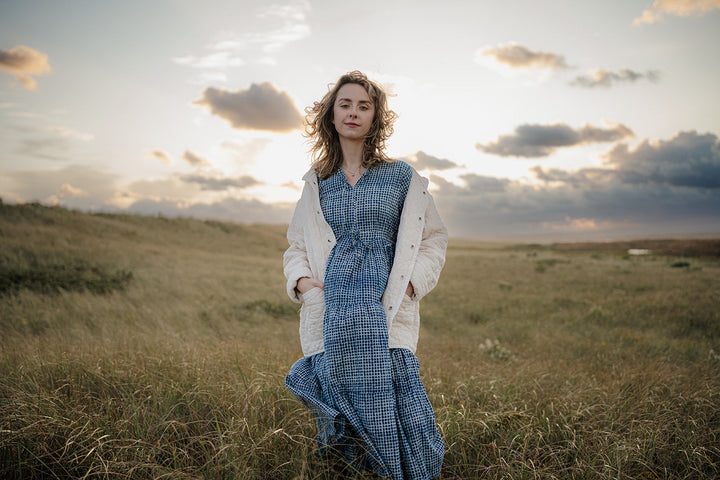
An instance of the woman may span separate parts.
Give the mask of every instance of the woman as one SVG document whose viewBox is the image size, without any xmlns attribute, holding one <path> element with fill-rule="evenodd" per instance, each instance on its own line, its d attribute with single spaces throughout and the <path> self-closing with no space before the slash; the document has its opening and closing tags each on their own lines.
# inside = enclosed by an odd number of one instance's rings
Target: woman
<svg viewBox="0 0 720 480">
<path fill-rule="evenodd" d="M 284 384 L 313 411 L 318 425 L 320 453 L 330 447 L 339 451 L 353 468 L 372 471 L 385 478 L 420 480 L 438 477 L 445 448 L 436 426 L 433 411 L 419 377 L 419 363 L 414 354 L 419 332 L 419 300 L 435 286 L 444 263 L 447 235 L 427 188 L 428 182 L 404 162 L 391 160 L 384 154 L 385 142 L 392 132 L 396 114 L 388 109 L 386 93 L 359 71 L 343 75 L 323 99 L 307 109 L 306 130 L 315 159 L 311 169 L 304 177 L 305 185 L 287 234 L 290 245 L 283 258 L 288 294 L 294 302 L 303 303 L 300 315 L 300 336 L 304 357 L 294 364 Z"/>
</svg>

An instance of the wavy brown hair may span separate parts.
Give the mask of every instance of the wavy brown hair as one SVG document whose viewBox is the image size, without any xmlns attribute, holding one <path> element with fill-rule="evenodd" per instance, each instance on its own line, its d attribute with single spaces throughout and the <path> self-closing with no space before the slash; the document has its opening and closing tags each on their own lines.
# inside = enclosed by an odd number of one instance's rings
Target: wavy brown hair
<svg viewBox="0 0 720 480">
<path fill-rule="evenodd" d="M 346 84 L 357 84 L 363 87 L 374 104 L 375 112 L 372 124 L 364 143 L 362 165 L 367 168 L 371 168 L 381 163 L 389 163 L 393 161 L 385 155 L 386 142 L 393 132 L 393 125 L 398 115 L 388 108 L 387 95 L 380 85 L 368 79 L 366 75 L 358 71 L 352 71 L 342 76 L 319 102 L 314 102 L 313 106 L 305 109 L 306 114 L 305 135 L 309 140 L 310 146 L 310 153 L 313 158 L 313 164 L 320 178 L 325 179 L 334 174 L 342 164 L 342 152 L 338 134 L 333 123 L 333 110 L 339 89 Z"/>
</svg>

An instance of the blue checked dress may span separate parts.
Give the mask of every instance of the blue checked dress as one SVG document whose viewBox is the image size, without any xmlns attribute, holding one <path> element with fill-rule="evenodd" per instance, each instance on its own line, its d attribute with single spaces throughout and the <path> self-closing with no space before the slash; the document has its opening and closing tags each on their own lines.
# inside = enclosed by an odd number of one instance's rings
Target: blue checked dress
<svg viewBox="0 0 720 480">
<path fill-rule="evenodd" d="M 419 363 L 414 354 L 405 348 L 389 349 L 386 318 L 381 301 L 393 262 L 395 245 L 400 218 L 412 174 L 411 168 L 404 162 L 378 165 L 366 171 L 353 187 L 346 180 L 342 170 L 319 183 L 321 205 L 325 218 L 334 231 L 337 241 L 328 258 L 324 289 L 326 308 L 323 323 L 324 352 L 298 360 L 292 367 L 285 382 L 289 389 L 312 410 L 318 425 L 318 441 L 321 453 L 332 447 L 339 450 L 350 464 L 359 470 L 368 470 L 395 480 L 426 480 L 439 476 L 445 447 L 436 426 L 433 411 L 419 376 Z"/>
</svg>

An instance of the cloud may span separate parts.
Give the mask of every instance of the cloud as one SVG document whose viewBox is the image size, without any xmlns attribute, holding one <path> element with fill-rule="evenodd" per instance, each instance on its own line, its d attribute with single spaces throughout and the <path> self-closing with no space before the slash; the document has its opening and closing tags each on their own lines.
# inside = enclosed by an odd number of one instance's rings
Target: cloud
<svg viewBox="0 0 720 480">
<path fill-rule="evenodd" d="M 178 216 L 248 223 L 277 224 L 286 224 L 290 222 L 295 204 L 286 203 L 268 203 L 255 199 L 242 199 L 229 197 L 212 203 L 194 203 L 188 204 L 173 201 L 144 199 L 131 204 L 127 210 L 132 213 L 151 215 L 161 214 L 172 217 Z"/>
<path fill-rule="evenodd" d="M 224 69 L 229 67 L 233 67 L 245 65 L 245 62 L 239 57 L 228 51 L 223 51 L 221 52 L 216 52 L 200 57 L 189 55 L 186 56 L 173 58 L 173 61 L 177 64 L 185 66 L 189 66 L 194 68 L 209 69 Z"/>
<path fill-rule="evenodd" d="M 169 155 L 165 152 L 161 150 L 155 150 L 149 151 L 149 155 L 163 163 L 163 164 L 168 165 L 172 164 L 172 160 Z"/>
<path fill-rule="evenodd" d="M 94 139 L 94 136 L 90 133 L 78 131 L 67 127 L 59 126 L 52 126 L 47 128 L 47 130 L 60 136 L 66 138 L 88 142 Z"/>
<path fill-rule="evenodd" d="M 255 46 L 259 46 L 264 53 L 279 51 L 288 44 L 308 37 L 312 32 L 307 20 L 307 15 L 311 9 L 310 1 L 301 0 L 285 5 L 272 4 L 259 10 L 255 16 L 257 22 L 263 24 L 273 24 L 278 26 L 272 26 L 261 32 L 247 32 L 240 35 L 230 35 L 213 45 L 216 50 L 240 50 Z"/>
<path fill-rule="evenodd" d="M 720 0 L 656 0 L 653 4 L 650 9 L 646 9 L 640 16 L 634 19 L 633 25 L 638 26 L 644 24 L 654 24 L 663 20 L 665 14 L 685 17 L 690 16 L 702 16 L 716 9 L 720 9 Z"/>
<path fill-rule="evenodd" d="M 532 167 L 531 171 L 537 179 L 550 184 L 559 184 L 574 188 L 588 190 L 598 190 L 613 185 L 622 184 L 630 186 L 645 185 L 660 185 L 666 187 L 686 187 L 704 189 L 720 189 L 720 139 L 713 133 L 699 134 L 694 131 L 678 132 L 672 139 L 652 142 L 644 140 L 633 150 L 624 143 L 617 144 L 604 155 L 606 167 L 584 168 L 572 171 L 557 169 L 545 170 L 538 166 Z"/>
<path fill-rule="evenodd" d="M 22 156 L 29 156 L 46 160 L 57 161 L 63 161 L 69 159 L 70 146 L 66 139 L 58 137 L 37 137 L 33 138 L 24 138 L 18 140 L 18 146 L 15 151 Z"/>
<path fill-rule="evenodd" d="M 517 238 L 521 236 L 531 239 L 617 238 L 631 236 L 689 234 L 717 232 L 720 227 L 720 140 L 716 134 L 684 131 L 667 140 L 643 141 L 635 149 L 621 143 L 605 153 L 605 166 L 573 170 L 551 169 L 545 170 L 538 166 L 531 169 L 538 182 L 534 183 L 469 174 L 461 175 L 459 183 L 453 183 L 438 175 L 431 175 L 434 198 L 452 236 L 482 236 L 490 238 Z"/>
<path fill-rule="evenodd" d="M 182 158 L 189 164 L 193 166 L 209 166 L 212 164 L 208 160 L 190 151 L 185 151 L 181 158 Z"/>
<path fill-rule="evenodd" d="M 538 68 L 555 70 L 569 68 L 563 56 L 555 53 L 538 51 L 534 51 L 524 46 L 512 43 L 481 49 L 476 52 L 475 58 L 477 63 L 482 63 L 482 57 L 489 57 L 493 58 L 498 62 L 507 66 L 518 69 L 523 68 Z"/>
<path fill-rule="evenodd" d="M 260 9 L 253 15 L 253 23 L 260 31 L 255 32 L 244 30 L 242 34 L 226 33 L 210 47 L 211 53 L 203 55 L 186 55 L 172 58 L 176 64 L 204 70 L 216 70 L 212 72 L 205 72 L 200 76 L 199 81 L 227 81 L 225 74 L 217 71 L 233 67 L 243 66 L 247 64 L 246 58 L 253 62 L 274 66 L 279 62 L 271 54 L 280 50 L 289 44 L 310 37 L 311 31 L 307 16 L 311 9 L 310 1 L 300 0 L 284 5 L 271 4 Z"/>
<path fill-rule="evenodd" d="M 416 170 L 444 170 L 456 167 L 458 167 L 458 165 L 450 160 L 438 158 L 421 151 L 401 159 L 411 164 Z"/>
<path fill-rule="evenodd" d="M 604 156 L 608 164 L 614 166 L 623 182 L 631 184 L 645 183 L 714 189 L 720 189 L 720 141 L 714 133 L 699 134 L 695 131 L 684 131 L 677 134 L 671 140 L 650 142 L 646 139 L 633 150 L 623 143 L 615 146 Z"/>
<path fill-rule="evenodd" d="M 33 76 L 42 75 L 51 71 L 47 55 L 43 53 L 26 46 L 20 45 L 7 50 L 0 49 L 0 69 L 8 72 L 13 75 L 18 82 L 25 88 L 29 90 L 36 90 L 37 83 Z"/>
<path fill-rule="evenodd" d="M 233 178 L 221 178 L 196 175 L 186 175 L 179 178 L 184 182 L 198 184 L 202 191 L 224 191 L 236 188 L 243 189 L 262 184 L 263 183 L 249 175 Z"/>
<path fill-rule="evenodd" d="M 77 188 L 67 183 L 61 184 L 59 196 L 62 197 L 79 197 L 86 196 L 89 194 L 81 188 Z"/>
<path fill-rule="evenodd" d="M 70 208 L 76 208 L 90 210 L 101 208 L 112 198 L 117 187 L 118 175 L 98 170 L 91 166 L 77 165 L 71 165 L 63 168 L 37 171 L 5 171 L 0 173 L 7 183 L 7 191 L 12 192 L 13 196 L 20 201 L 38 201 L 55 204 L 60 203 Z"/>
<path fill-rule="evenodd" d="M 613 126 L 605 129 L 587 125 L 576 130 L 564 123 L 550 125 L 528 124 L 518 126 L 513 134 L 499 136 L 496 141 L 485 145 L 477 143 L 476 148 L 486 153 L 506 157 L 510 156 L 531 158 L 544 157 L 548 156 L 559 148 L 570 147 L 591 143 L 615 141 L 634 136 L 632 130 L 621 124 L 610 124 Z"/>
<path fill-rule="evenodd" d="M 71 151 L 77 142 L 90 142 L 95 138 L 92 134 L 75 130 L 64 126 L 55 126 L 41 127 L 13 125 L 9 125 L 2 128 L 13 132 L 12 137 L 15 142 L 14 153 L 24 156 L 28 156 L 53 161 L 63 161 L 71 159 Z"/>
<path fill-rule="evenodd" d="M 193 104 L 206 107 L 214 114 L 227 121 L 236 129 L 260 130 L 285 133 L 301 128 L 303 124 L 303 117 L 297 109 L 292 98 L 288 93 L 277 90 L 269 81 L 259 84 L 254 83 L 246 90 L 239 90 L 232 92 L 227 90 L 210 87 L 204 91 L 201 99 L 196 100 Z"/>
<path fill-rule="evenodd" d="M 570 84 L 570 85 L 588 88 L 603 87 L 609 87 L 617 83 L 634 83 L 640 80 L 645 79 L 652 82 L 657 82 L 660 77 L 660 73 L 655 70 L 651 70 L 644 72 L 638 72 L 627 68 L 623 68 L 616 72 L 605 70 L 596 70 L 588 75 L 577 76 Z"/>
</svg>

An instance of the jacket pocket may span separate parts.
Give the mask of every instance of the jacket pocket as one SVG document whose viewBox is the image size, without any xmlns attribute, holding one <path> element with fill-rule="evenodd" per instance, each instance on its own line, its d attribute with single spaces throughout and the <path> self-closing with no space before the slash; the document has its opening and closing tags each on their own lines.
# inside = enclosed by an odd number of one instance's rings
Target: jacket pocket
<svg viewBox="0 0 720 480">
<path fill-rule="evenodd" d="M 323 319 L 325 308 L 324 290 L 319 287 L 315 287 L 302 294 L 303 304 L 300 311 L 300 323 L 299 330 L 301 345 L 304 355 L 316 353 L 323 349 Z"/>
<path fill-rule="evenodd" d="M 312 288 L 303 294 L 300 294 L 300 297 L 303 303 L 315 304 L 314 303 L 324 302 L 324 293 L 321 288 L 316 286 Z"/>
</svg>

